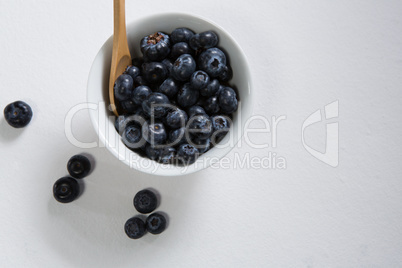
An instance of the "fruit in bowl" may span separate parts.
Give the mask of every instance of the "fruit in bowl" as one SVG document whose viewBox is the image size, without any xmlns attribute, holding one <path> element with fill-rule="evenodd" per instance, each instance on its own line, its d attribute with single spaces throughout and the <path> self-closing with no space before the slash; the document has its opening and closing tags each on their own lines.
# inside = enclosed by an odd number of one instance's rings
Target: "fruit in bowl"
<svg viewBox="0 0 402 268">
<path fill-rule="evenodd" d="M 165 176 L 173 176 L 193 173 L 209 166 L 227 154 L 241 138 L 245 123 L 252 113 L 252 88 L 250 70 L 244 53 L 234 39 L 218 25 L 198 16 L 180 13 L 163 13 L 141 18 L 127 25 L 127 36 L 131 54 L 133 58 L 133 66 L 126 69 L 125 75 L 132 76 L 132 97 L 124 97 L 122 101 L 117 101 L 120 115 L 126 114 L 116 121 L 108 109 L 109 102 L 108 89 L 112 43 L 112 36 L 108 39 L 95 58 L 88 80 L 88 102 L 98 104 L 98 109 L 90 109 L 90 117 L 101 141 L 109 151 L 132 168 L 148 173 Z M 129 147 L 121 136 L 112 136 L 110 130 L 125 125 L 131 125 L 127 140 L 136 140 L 140 134 L 142 143 Z M 166 165 L 179 157 L 195 163 L 188 165 Z M 140 124 L 126 118 L 134 116 L 144 119 Z M 160 53 L 156 45 L 163 39 L 169 39 L 160 46 Z M 220 141 L 216 146 L 210 146 L 213 139 Z M 140 45 L 149 42 L 153 47 L 147 48 Z M 145 136 L 149 140 L 156 139 L 156 145 L 146 141 Z M 189 131 L 185 126 L 195 127 Z M 156 103 L 160 107 L 150 107 Z M 207 115 L 206 119 L 198 115 Z M 192 157 L 194 151 L 198 157 Z M 126 90 L 121 90 L 123 97 Z M 147 125 L 146 129 L 142 129 L 143 125 Z M 161 145 L 167 148 L 157 148 Z M 150 115 L 154 116 L 153 123 Z M 152 162 L 149 158 L 157 160 Z M 180 62 L 175 63 L 180 57 Z M 188 143 L 189 138 L 192 144 Z"/>
</svg>

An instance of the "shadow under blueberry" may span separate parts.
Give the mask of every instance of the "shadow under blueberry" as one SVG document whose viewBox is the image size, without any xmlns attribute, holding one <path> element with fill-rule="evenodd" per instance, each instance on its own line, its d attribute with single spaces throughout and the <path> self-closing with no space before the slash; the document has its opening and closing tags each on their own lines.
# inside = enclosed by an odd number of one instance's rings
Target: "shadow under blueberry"
<svg viewBox="0 0 402 268">
<path fill-rule="evenodd" d="M 26 128 L 15 128 L 9 125 L 5 119 L 4 118 L 0 118 L 0 140 L 7 142 L 10 142 L 16 140 L 22 133 L 25 129 Z"/>
</svg>

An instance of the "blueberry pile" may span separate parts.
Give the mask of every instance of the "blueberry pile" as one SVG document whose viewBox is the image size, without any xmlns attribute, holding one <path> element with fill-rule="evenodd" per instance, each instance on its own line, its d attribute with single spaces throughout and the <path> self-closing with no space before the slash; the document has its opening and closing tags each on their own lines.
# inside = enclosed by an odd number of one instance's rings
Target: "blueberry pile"
<svg viewBox="0 0 402 268">
<path fill-rule="evenodd" d="M 230 129 L 232 114 L 238 109 L 238 98 L 236 92 L 228 83 L 232 77 L 232 70 L 229 64 L 227 54 L 218 46 L 219 40 L 218 35 L 212 31 L 206 31 L 197 34 L 186 28 L 177 28 L 170 35 L 162 32 L 157 32 L 144 37 L 140 43 L 142 57 L 133 59 L 133 65 L 128 66 L 123 74 L 116 79 L 114 86 L 114 94 L 120 116 L 115 120 L 115 126 L 122 138 L 123 143 L 130 149 L 153 160 L 166 164 L 188 165 L 195 162 L 200 155 L 206 152 L 223 139 Z"/>
<path fill-rule="evenodd" d="M 67 164 L 67 169 L 70 175 L 70 176 L 63 177 L 59 179 L 54 183 L 53 188 L 53 195 L 56 200 L 61 203 L 69 203 L 75 200 L 78 196 L 80 192 L 80 185 L 76 179 L 81 179 L 87 176 L 91 169 L 91 164 L 88 158 L 82 155 L 73 155 L 69 160 Z"/>
<path fill-rule="evenodd" d="M 140 215 L 132 217 L 126 221 L 124 228 L 125 232 L 129 238 L 138 239 L 142 237 L 147 231 L 152 234 L 159 234 L 163 232 L 166 228 L 167 222 L 166 217 L 162 214 L 164 213 L 156 212 L 149 215 L 144 221 Z M 156 194 L 150 190 L 146 189 L 138 192 L 135 196 L 133 202 L 135 207 L 137 211 L 143 214 L 147 214 L 152 212 L 156 209 L 158 200 Z"/>
</svg>

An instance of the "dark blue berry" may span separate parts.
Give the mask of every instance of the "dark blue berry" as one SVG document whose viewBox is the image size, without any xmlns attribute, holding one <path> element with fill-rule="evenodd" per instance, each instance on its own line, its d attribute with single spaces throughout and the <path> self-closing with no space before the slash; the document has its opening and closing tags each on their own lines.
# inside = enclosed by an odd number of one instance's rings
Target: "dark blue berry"
<svg viewBox="0 0 402 268">
<path fill-rule="evenodd" d="M 187 28 L 176 28 L 171 34 L 171 40 L 173 44 L 181 42 L 188 42 L 193 35 L 194 37 L 194 32 Z"/>
<path fill-rule="evenodd" d="M 157 148 L 149 144 L 146 144 L 145 149 L 145 153 L 148 158 L 152 160 L 158 160 L 160 157 L 161 152 L 161 148 Z"/>
<path fill-rule="evenodd" d="M 177 146 L 186 143 L 188 143 L 186 137 L 186 129 L 187 128 L 183 127 L 182 128 L 171 130 L 169 134 L 169 145 L 172 146 Z"/>
<path fill-rule="evenodd" d="M 202 96 L 209 97 L 214 95 L 218 92 L 220 85 L 219 81 L 217 79 L 213 79 L 206 87 L 200 89 L 200 93 Z"/>
<path fill-rule="evenodd" d="M 158 122 L 152 123 L 151 123 L 147 121 L 143 124 L 142 129 L 142 134 L 145 140 L 152 145 L 158 145 L 163 144 L 166 142 L 167 138 L 167 134 L 165 128 L 163 124 Z"/>
<path fill-rule="evenodd" d="M 207 73 L 205 73 L 205 72 L 200 70 L 193 73 L 190 79 L 190 84 L 192 88 L 196 90 L 200 90 L 206 87 L 210 83 L 210 79 Z"/>
<path fill-rule="evenodd" d="M 160 162 L 164 164 L 173 164 L 175 159 L 176 153 L 176 149 L 175 149 L 172 147 L 165 147 L 160 150 L 159 162 Z"/>
<path fill-rule="evenodd" d="M 82 155 L 73 155 L 69 160 L 67 164 L 67 169 L 70 175 L 75 178 L 80 179 L 86 177 L 89 173 L 91 169 L 91 164 L 88 158 Z"/>
<path fill-rule="evenodd" d="M 194 52 L 188 44 L 189 43 L 184 42 L 180 42 L 173 45 L 171 50 L 170 57 L 175 60 L 176 59 L 181 55 L 186 54 L 194 55 Z"/>
<path fill-rule="evenodd" d="M 200 114 L 206 114 L 205 110 L 200 106 L 194 105 L 195 106 L 191 106 L 187 111 L 188 115 L 190 118 L 195 115 Z"/>
<path fill-rule="evenodd" d="M 170 103 L 168 97 L 162 93 L 154 92 L 148 96 L 142 104 L 143 109 L 146 114 L 151 117 L 157 118 L 161 118 L 165 116 L 167 112 L 169 103 Z"/>
<path fill-rule="evenodd" d="M 223 72 L 218 76 L 219 80 L 223 82 L 227 82 L 232 79 L 233 75 L 233 74 L 232 70 L 230 66 L 226 65 L 224 68 Z"/>
<path fill-rule="evenodd" d="M 211 97 L 210 97 L 205 101 L 204 106 L 203 106 L 206 112 L 211 115 L 218 113 L 220 109 L 218 98 L 217 96 L 213 96 Z"/>
<path fill-rule="evenodd" d="M 132 100 L 134 99 L 126 99 L 128 100 L 121 101 L 120 104 L 125 114 L 134 114 L 135 112 L 138 108 L 138 104 L 137 104 Z"/>
<path fill-rule="evenodd" d="M 180 56 L 179 56 L 174 63 L 171 71 L 171 75 L 177 80 L 181 81 L 185 81 L 189 79 L 194 72 L 196 68 L 196 63 L 192 56 L 189 54 L 184 54 Z"/>
<path fill-rule="evenodd" d="M 167 222 L 165 217 L 162 214 L 158 213 L 154 213 L 150 215 L 149 215 L 146 220 L 146 228 L 149 233 L 154 234 L 159 234 L 163 232 L 166 228 L 166 226 Z"/>
<path fill-rule="evenodd" d="M 211 140 L 210 138 L 206 139 L 201 139 L 195 138 L 191 140 L 191 145 L 198 149 L 199 153 L 202 154 L 209 150 L 211 147 Z"/>
<path fill-rule="evenodd" d="M 218 142 L 229 132 L 230 126 L 230 120 L 228 117 L 220 115 L 216 115 L 218 116 L 214 116 L 211 118 L 213 129 L 213 135 L 212 137 L 214 142 Z"/>
<path fill-rule="evenodd" d="M 128 99 L 131 97 L 134 83 L 133 79 L 130 75 L 126 74 L 121 74 L 116 80 L 114 86 L 114 92 L 115 98 L 119 101 L 123 101 Z"/>
<path fill-rule="evenodd" d="M 176 108 L 169 112 L 168 113 L 166 117 L 166 124 L 170 127 L 174 129 L 178 128 L 183 127 L 186 125 L 188 118 L 186 112 L 178 108 Z"/>
<path fill-rule="evenodd" d="M 146 230 L 146 226 L 144 222 L 141 218 L 137 217 L 132 217 L 126 221 L 124 228 L 125 232 L 129 238 L 134 239 L 138 239 L 142 237 L 145 234 Z"/>
<path fill-rule="evenodd" d="M 132 99 L 135 103 L 137 105 L 141 105 L 142 107 L 142 104 L 146 99 L 152 92 L 152 90 L 147 86 L 139 86 L 135 88 L 133 92 Z"/>
<path fill-rule="evenodd" d="M 148 36 L 147 36 L 142 39 L 140 44 L 141 50 L 143 54 L 148 60 L 153 61 L 160 61 L 164 59 L 169 55 L 170 51 L 170 39 L 168 35 L 161 32 L 157 32 L 153 34 Z"/>
<path fill-rule="evenodd" d="M 210 119 L 207 115 L 195 115 L 189 119 L 188 130 L 191 134 L 191 135 L 200 139 L 206 139 L 210 137 L 212 133 L 213 129 L 211 120 Z"/>
<path fill-rule="evenodd" d="M 155 210 L 157 206 L 157 197 L 155 193 L 150 190 L 146 189 L 138 192 L 135 196 L 133 202 L 134 206 L 138 212 L 145 214 L 149 213 Z"/>
<path fill-rule="evenodd" d="M 218 43 L 219 42 L 218 37 L 216 33 L 212 31 L 207 31 L 197 34 L 195 34 L 189 41 L 189 43 L 192 49 L 197 50 L 201 48 L 205 49 L 215 47 Z"/>
<path fill-rule="evenodd" d="M 171 74 L 172 66 L 173 68 L 173 63 L 172 61 L 168 59 L 164 59 L 162 62 L 166 67 L 169 73 L 170 74 Z"/>
<path fill-rule="evenodd" d="M 180 106 L 184 108 L 194 105 L 198 100 L 199 96 L 199 92 L 196 90 L 192 89 L 189 83 L 187 83 L 183 85 L 183 86 L 179 91 L 177 95 L 177 102 Z"/>
<path fill-rule="evenodd" d="M 138 67 L 131 65 L 127 67 L 125 71 L 126 72 L 124 73 L 130 75 L 134 80 L 139 74 L 140 76 L 140 69 Z"/>
<path fill-rule="evenodd" d="M 148 83 L 143 76 L 140 75 L 138 76 L 134 79 L 134 87 L 137 87 L 143 85 L 145 86 L 149 84 Z"/>
<path fill-rule="evenodd" d="M 122 140 L 125 145 L 130 149 L 134 149 L 142 147 L 145 143 L 145 142 L 142 138 L 142 132 L 141 128 L 137 125 L 127 125 L 122 135 Z"/>
<path fill-rule="evenodd" d="M 199 150 L 192 145 L 188 144 L 183 144 L 181 145 L 180 145 L 178 150 L 177 152 L 178 160 L 183 164 L 187 165 L 191 164 L 195 162 L 199 155 Z"/>
<path fill-rule="evenodd" d="M 205 51 L 201 53 L 198 59 L 198 62 L 199 68 L 209 74 L 209 76 L 213 77 L 217 77 L 222 74 L 226 65 L 226 57 L 225 55 L 220 49 L 216 48 L 210 48 Z"/>
<path fill-rule="evenodd" d="M 176 95 L 178 91 L 178 86 L 174 79 L 170 78 L 168 78 L 159 86 L 157 91 L 164 94 L 170 99 L 176 96 Z"/>
<path fill-rule="evenodd" d="M 69 203 L 73 201 L 78 197 L 80 190 L 80 188 L 78 182 L 74 179 L 70 177 L 64 177 L 59 179 L 54 183 L 53 188 L 53 195 L 56 200 L 61 203 Z"/>
<path fill-rule="evenodd" d="M 230 114 L 236 111 L 238 106 L 238 102 L 236 97 L 236 93 L 232 88 L 228 87 L 224 87 L 222 91 L 219 94 L 219 105 L 221 109 L 221 113 L 222 112 L 226 114 Z"/>
<path fill-rule="evenodd" d="M 4 115 L 5 119 L 9 125 L 15 128 L 22 128 L 28 125 L 30 122 L 32 118 L 33 114 L 31 107 L 26 103 L 22 101 L 17 101 L 7 105 L 4 110 Z"/>
<path fill-rule="evenodd" d="M 137 67 L 140 68 L 141 68 L 142 64 L 144 63 L 144 59 L 141 57 L 134 57 L 132 60 L 132 65 Z"/>
<path fill-rule="evenodd" d="M 167 68 L 163 63 L 159 62 L 147 62 L 149 63 L 144 63 L 142 66 L 142 74 L 145 79 L 150 83 L 159 83 L 166 79 L 168 77 L 169 73 Z"/>
</svg>

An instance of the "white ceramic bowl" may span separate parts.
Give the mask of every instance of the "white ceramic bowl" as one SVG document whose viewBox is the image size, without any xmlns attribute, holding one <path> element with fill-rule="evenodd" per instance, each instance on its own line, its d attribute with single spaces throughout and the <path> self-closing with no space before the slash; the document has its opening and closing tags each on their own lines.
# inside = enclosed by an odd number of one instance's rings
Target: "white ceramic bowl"
<svg viewBox="0 0 402 268">
<path fill-rule="evenodd" d="M 113 35 L 106 41 L 98 53 L 93 63 L 89 76 L 87 88 L 87 99 L 90 106 L 89 112 L 91 120 L 101 142 L 101 146 L 105 146 L 110 152 L 132 168 L 155 175 L 170 176 L 175 176 L 189 174 L 205 168 L 218 161 L 228 153 L 237 143 L 243 134 L 245 121 L 252 115 L 252 87 L 250 71 L 245 54 L 237 43 L 226 31 L 216 24 L 199 16 L 180 13 L 161 13 L 139 19 L 127 25 L 128 41 L 132 57 L 141 55 L 139 45 L 141 38 L 157 31 L 170 33 L 177 27 L 187 27 L 197 33 L 209 30 L 215 31 L 219 37 L 218 47 L 222 47 L 227 54 L 234 74 L 229 84 L 237 89 L 240 101 L 238 110 L 234 115 L 230 133 L 220 142 L 221 146 L 216 146 L 198 158 L 194 164 L 184 167 L 172 165 L 163 165 L 140 156 L 127 148 L 122 142 L 114 128 L 114 122 L 115 118 L 108 109 L 109 102 L 108 93 L 109 76 L 111 60 Z"/>
</svg>

